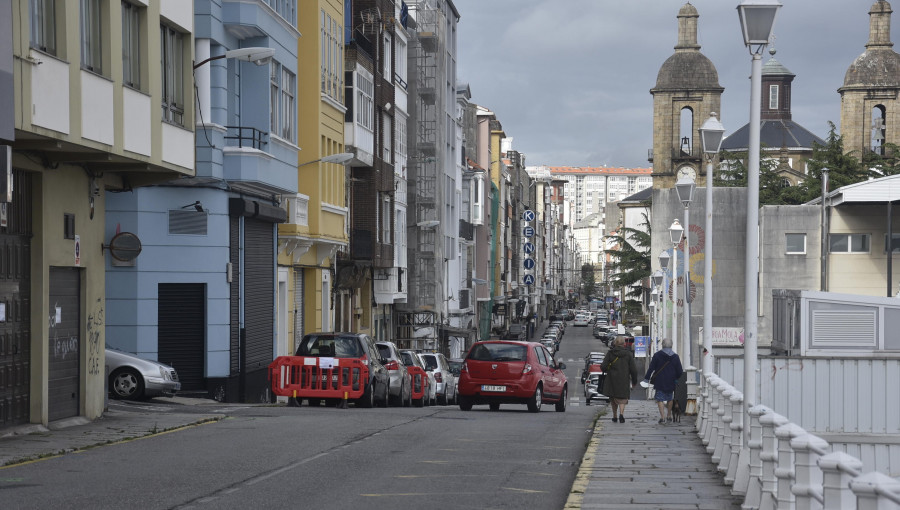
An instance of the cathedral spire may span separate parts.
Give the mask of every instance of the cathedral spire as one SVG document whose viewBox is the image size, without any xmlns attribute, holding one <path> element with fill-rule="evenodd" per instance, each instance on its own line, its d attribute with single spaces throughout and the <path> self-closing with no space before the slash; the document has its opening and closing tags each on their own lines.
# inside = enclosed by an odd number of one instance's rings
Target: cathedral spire
<svg viewBox="0 0 900 510">
<path fill-rule="evenodd" d="M 678 41 L 675 50 L 697 50 L 701 47 L 698 43 L 698 22 L 699 14 L 695 7 L 688 2 L 679 11 L 677 16 L 678 20 Z"/>
<path fill-rule="evenodd" d="M 885 0 L 876 0 L 869 11 L 870 19 L 870 31 L 869 40 L 866 46 L 867 49 L 880 48 L 891 48 L 893 44 L 890 39 L 890 19 L 892 12 L 890 4 Z"/>
</svg>

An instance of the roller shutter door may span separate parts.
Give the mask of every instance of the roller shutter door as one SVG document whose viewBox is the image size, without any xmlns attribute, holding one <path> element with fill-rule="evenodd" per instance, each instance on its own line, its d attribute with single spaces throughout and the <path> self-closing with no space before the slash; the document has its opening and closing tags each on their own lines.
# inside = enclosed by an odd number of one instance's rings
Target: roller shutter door
<svg viewBox="0 0 900 510">
<path fill-rule="evenodd" d="M 205 284 L 189 283 L 191 284 L 158 284 L 158 360 L 176 368 L 183 391 L 205 390 L 204 372 L 206 311 L 205 302 Z"/>
<path fill-rule="evenodd" d="M 51 267 L 49 273 L 49 302 L 52 303 L 49 334 L 48 393 L 48 420 L 53 421 L 78 415 L 80 398 L 79 392 L 81 339 L 80 334 L 80 272 L 78 268 Z"/>
<path fill-rule="evenodd" d="M 265 368 L 273 360 L 275 289 L 275 273 L 274 228 L 272 223 L 245 217 L 244 233 L 245 237 L 244 265 L 245 269 L 244 282 L 245 356 L 244 371 L 251 372 Z"/>
</svg>

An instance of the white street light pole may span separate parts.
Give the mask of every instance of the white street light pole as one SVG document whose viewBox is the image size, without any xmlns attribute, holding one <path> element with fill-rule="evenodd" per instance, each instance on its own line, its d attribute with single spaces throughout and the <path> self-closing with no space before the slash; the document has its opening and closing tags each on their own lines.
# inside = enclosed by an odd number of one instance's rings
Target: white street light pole
<svg viewBox="0 0 900 510">
<path fill-rule="evenodd" d="M 684 208 L 683 242 L 684 290 L 682 326 L 683 340 L 683 357 L 685 364 L 685 371 L 691 371 L 696 369 L 693 366 L 691 353 L 692 349 L 690 331 L 690 315 L 689 311 L 690 279 L 689 263 L 690 259 L 689 248 L 689 208 L 692 201 L 695 188 L 695 181 L 687 176 L 678 180 L 676 184 L 676 190 Z M 693 374 L 690 374 L 688 381 L 691 385 Z"/>
<path fill-rule="evenodd" d="M 713 160 L 720 149 L 724 133 L 724 127 L 716 117 L 716 112 L 711 112 L 710 116 L 699 129 L 704 153 L 707 161 L 705 209 L 706 209 L 705 228 L 704 281 L 704 312 L 703 323 L 704 335 L 703 342 L 704 350 L 701 354 L 701 367 L 703 375 L 712 373 L 712 335 L 713 303 L 712 299 L 713 289 L 712 281 L 713 243 L 713 228 L 712 224 L 713 206 L 713 189 L 714 171 Z M 703 378 L 700 383 L 705 383 Z"/>
<path fill-rule="evenodd" d="M 744 353 L 744 373 L 743 386 L 744 424 L 750 424 L 749 408 L 757 404 L 756 383 L 756 374 L 758 358 L 757 348 L 759 241 L 758 227 L 761 101 L 761 55 L 769 41 L 777 12 L 781 5 L 778 0 L 744 0 L 737 7 L 741 24 L 744 41 L 752 56 L 750 116 L 748 153 L 746 247 L 745 278 Z M 747 448 L 750 438 L 750 426 L 745 426 L 743 432 L 743 448 Z"/>
<path fill-rule="evenodd" d="M 673 246 L 672 285 L 673 289 L 672 296 L 673 301 L 672 320 L 672 333 L 673 349 L 677 354 L 678 350 L 678 329 L 677 314 L 678 308 L 677 304 L 678 292 L 677 278 L 678 262 L 678 250 L 677 248 L 684 230 L 676 218 L 669 229 L 670 236 Z"/>
</svg>

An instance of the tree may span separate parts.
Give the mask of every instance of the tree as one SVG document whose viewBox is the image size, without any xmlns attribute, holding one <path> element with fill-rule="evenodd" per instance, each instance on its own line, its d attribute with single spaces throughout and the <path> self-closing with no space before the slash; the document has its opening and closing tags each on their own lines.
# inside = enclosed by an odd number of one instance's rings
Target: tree
<svg viewBox="0 0 900 510">
<path fill-rule="evenodd" d="M 646 228 L 646 231 L 627 227 L 620 228 L 617 233 L 605 237 L 613 242 L 618 246 L 605 252 L 613 258 L 610 266 L 612 273 L 608 282 L 614 287 L 627 289 L 626 296 L 642 301 L 643 297 L 643 285 L 634 286 L 641 283 L 651 275 L 650 242 L 651 244 L 650 223 L 646 213 L 644 213 L 642 226 Z"/>
<path fill-rule="evenodd" d="M 581 272 L 582 282 L 582 297 L 585 299 L 590 300 L 595 291 L 596 282 L 595 280 L 594 265 L 586 263 L 582 265 Z"/>
</svg>

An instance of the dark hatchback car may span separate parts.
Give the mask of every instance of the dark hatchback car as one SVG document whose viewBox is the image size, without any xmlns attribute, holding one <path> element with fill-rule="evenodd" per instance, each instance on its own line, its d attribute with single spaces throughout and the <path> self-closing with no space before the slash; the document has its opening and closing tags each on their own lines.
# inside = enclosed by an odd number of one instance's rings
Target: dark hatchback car
<svg viewBox="0 0 900 510">
<path fill-rule="evenodd" d="M 557 363 L 542 344 L 534 342 L 500 341 L 484 341 L 473 344 L 466 357 L 461 369 L 458 387 L 458 400 L 461 411 L 469 411 L 473 405 L 488 404 L 492 411 L 497 411 L 503 403 L 526 404 L 530 412 L 540 412 L 543 402 L 554 403 L 556 411 L 565 412 L 568 387 L 567 378 L 563 371 L 566 367 L 564 363 Z"/>
<path fill-rule="evenodd" d="M 294 357 L 279 357 L 276 362 L 284 358 L 303 358 L 295 369 L 299 369 L 299 377 L 290 377 L 285 380 L 293 386 L 283 388 L 293 394 L 293 389 L 297 389 L 296 400 L 307 399 L 310 405 L 317 406 L 323 399 L 328 403 L 337 403 L 345 392 L 353 399 L 358 407 L 372 407 L 377 404 L 388 407 L 390 375 L 384 365 L 385 361 L 371 337 L 366 334 L 334 332 L 318 332 L 304 335 L 297 348 Z M 359 373 L 367 374 L 362 382 L 356 379 Z"/>
</svg>

